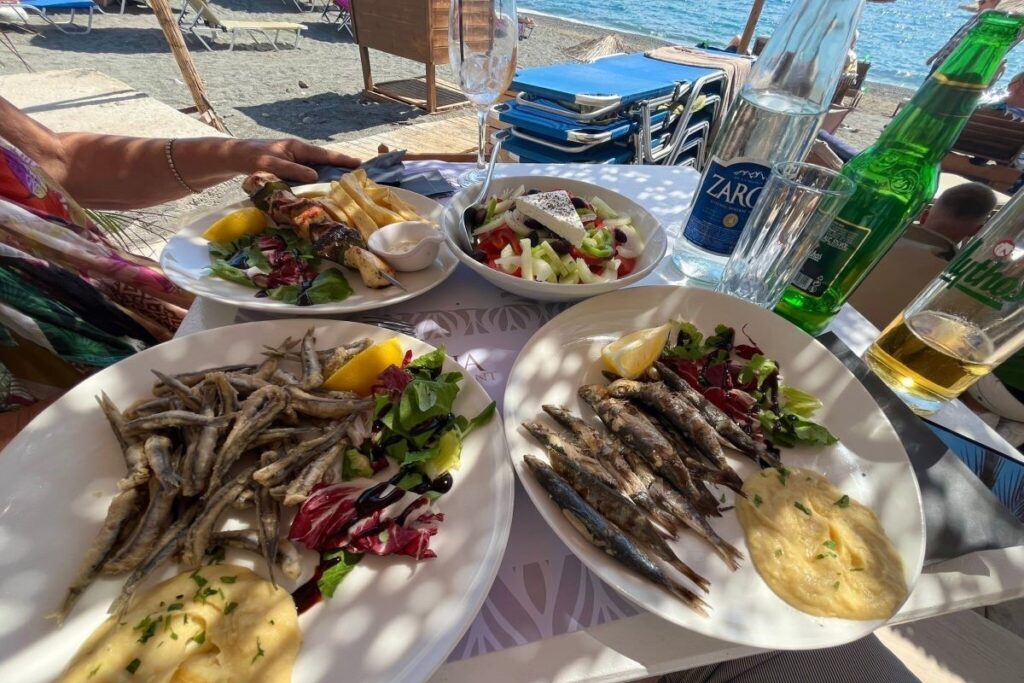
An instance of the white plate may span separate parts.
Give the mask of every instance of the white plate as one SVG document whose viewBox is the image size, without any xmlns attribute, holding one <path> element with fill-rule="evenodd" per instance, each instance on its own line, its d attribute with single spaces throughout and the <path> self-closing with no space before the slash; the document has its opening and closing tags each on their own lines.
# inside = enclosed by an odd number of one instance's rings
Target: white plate
<svg viewBox="0 0 1024 683">
<path fill-rule="evenodd" d="M 320 348 L 364 337 L 381 340 L 394 334 L 369 325 L 335 321 L 296 319 L 257 322 L 220 328 L 170 341 L 140 353 L 85 380 L 39 416 L 0 454 L 0 663 L 0 682 L 39 683 L 53 681 L 92 630 L 105 619 L 107 606 L 118 593 L 123 579 L 102 579 L 88 589 L 62 629 L 43 617 L 56 608 L 100 525 L 124 465 L 118 446 L 93 397 L 104 390 L 120 407 L 149 394 L 152 383 L 151 367 L 174 373 L 259 359 L 264 344 L 279 344 L 285 337 L 300 338 L 310 325 L 315 325 Z M 467 438 L 452 490 L 438 502 L 446 518 L 431 544 L 438 557 L 415 564 L 411 559 L 367 557 L 342 584 L 334 598 L 310 609 L 298 620 L 304 636 L 293 679 L 297 683 L 343 680 L 366 682 L 423 681 L 446 659 L 482 605 L 500 564 L 511 524 L 513 480 L 499 418 Z M 479 384 L 467 374 L 455 410 L 472 417 L 491 401 Z M 404 347 L 422 355 L 433 347 L 399 334 Z M 302 551 L 309 563 L 300 582 L 308 578 L 316 555 Z M 264 570 L 245 553 L 236 556 L 262 574 Z M 229 509 L 226 525 L 238 524 L 237 514 Z M 179 569 L 168 566 L 162 576 L 175 575 Z M 445 370 L 461 369 L 449 358 Z"/>
<path fill-rule="evenodd" d="M 912 589 L 922 569 L 924 549 L 924 521 L 917 481 L 898 436 L 868 392 L 828 350 L 799 329 L 770 312 L 734 298 L 704 290 L 663 286 L 628 289 L 587 301 L 565 311 L 540 329 L 525 346 L 511 372 L 504 400 L 506 433 L 513 461 L 523 485 L 546 520 L 565 543 L 599 577 L 635 603 L 669 621 L 705 635 L 750 646 L 777 649 L 811 649 L 854 641 L 880 627 L 883 621 L 857 621 L 815 617 L 794 609 L 773 593 L 753 567 L 734 511 L 709 521 L 721 536 L 747 555 L 738 571 L 732 573 L 704 542 L 686 531 L 672 545 L 680 557 L 710 581 L 710 616 L 702 617 L 655 585 L 630 572 L 586 541 L 567 521 L 524 465 L 523 454 L 544 452 L 520 426 L 523 421 L 543 416 L 541 404 L 563 404 L 597 425 L 597 419 L 575 393 L 580 384 L 607 382 L 601 376 L 600 350 L 605 344 L 629 331 L 656 326 L 676 317 L 690 321 L 707 334 L 719 323 L 734 327 L 740 339 L 744 329 L 780 367 L 787 383 L 815 394 L 825 405 L 816 418 L 840 438 L 840 443 L 826 448 L 783 449 L 784 463 L 822 472 L 842 490 L 874 510 L 902 558 L 907 585 Z M 743 478 L 756 469 L 750 461 L 738 455 L 729 459 Z"/>
<path fill-rule="evenodd" d="M 243 308 L 281 315 L 311 315 L 344 314 L 375 309 L 394 304 L 416 297 L 436 287 L 451 275 L 458 262 L 447 245 L 443 245 L 434 264 L 422 271 L 398 274 L 397 278 L 408 291 L 393 286 L 382 289 L 372 289 L 364 286 L 356 270 L 341 269 L 353 290 L 352 294 L 344 301 L 306 306 L 300 306 L 253 296 L 257 290 L 209 275 L 210 256 L 207 241 L 200 237 L 214 221 L 236 210 L 252 206 L 250 200 L 242 200 L 211 211 L 191 214 L 185 218 L 177 233 L 168 241 L 161 254 L 160 263 L 167 276 L 177 285 L 193 294 Z M 440 225 L 444 208 L 432 199 L 406 190 L 391 188 L 394 192 L 424 218 Z M 330 184 L 323 183 L 293 188 L 294 193 L 329 190 Z"/>
<path fill-rule="evenodd" d="M 632 273 L 616 281 L 598 284 L 564 284 L 530 281 L 501 272 L 477 261 L 460 249 L 452 249 L 457 259 L 496 286 L 522 297 L 545 301 L 575 301 L 610 292 L 640 281 L 657 267 L 667 251 L 667 238 L 657 219 L 639 204 L 625 196 L 603 187 L 582 181 L 558 177 L 534 176 L 494 178 L 490 193 L 496 194 L 522 186 L 543 191 L 565 190 L 586 199 L 598 196 L 620 215 L 628 215 L 645 245 Z M 464 189 L 455 195 L 444 213 L 444 227 L 457 245 L 460 215 L 475 199 L 479 191 L 479 184 Z"/>
</svg>

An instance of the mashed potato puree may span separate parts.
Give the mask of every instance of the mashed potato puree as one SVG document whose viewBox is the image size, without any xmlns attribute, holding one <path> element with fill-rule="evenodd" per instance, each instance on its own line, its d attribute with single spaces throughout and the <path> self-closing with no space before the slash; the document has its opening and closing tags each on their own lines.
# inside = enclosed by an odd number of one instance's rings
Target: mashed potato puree
<svg viewBox="0 0 1024 683">
<path fill-rule="evenodd" d="M 267 683 L 288 683 L 301 641 L 295 606 L 290 595 L 247 569 L 231 565 L 210 565 L 193 572 L 187 572 L 157 585 L 136 600 L 124 615 L 108 619 L 83 644 L 61 679 L 61 683 L 110 683 L 114 682 L 163 683 L 241 683 L 246 680 Z"/>
<path fill-rule="evenodd" d="M 743 488 L 748 498 L 737 500 L 737 514 L 745 532 L 747 546 L 757 571 L 773 591 L 793 607 L 813 615 L 863 620 L 888 619 L 906 599 L 907 591 L 901 559 L 872 510 L 849 498 L 817 472 L 797 468 L 765 469 L 748 478 Z"/>
</svg>

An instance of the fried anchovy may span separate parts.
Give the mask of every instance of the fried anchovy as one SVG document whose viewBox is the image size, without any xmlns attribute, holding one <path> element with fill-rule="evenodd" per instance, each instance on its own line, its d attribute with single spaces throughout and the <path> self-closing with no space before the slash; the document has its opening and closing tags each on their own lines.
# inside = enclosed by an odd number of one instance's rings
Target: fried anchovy
<svg viewBox="0 0 1024 683">
<path fill-rule="evenodd" d="M 336 442 L 341 438 L 347 427 L 347 420 L 334 424 L 319 437 L 305 441 L 289 450 L 284 456 L 273 461 L 257 470 L 253 476 L 254 480 L 269 488 L 282 484 L 287 480 L 289 473 L 303 467 L 313 459 L 316 455 Z"/>
<path fill-rule="evenodd" d="M 96 399 L 108 421 L 121 448 L 128 474 L 117 484 L 122 490 L 135 487 L 148 481 L 150 472 L 143 447 L 134 436 L 128 434 L 128 422 L 104 391 Z"/>
<path fill-rule="evenodd" d="M 126 427 L 127 433 L 132 435 L 169 428 L 191 426 L 205 426 L 210 424 L 224 422 L 227 417 L 210 417 L 196 413 L 183 410 L 170 410 L 164 412 L 140 417 L 127 422 Z"/>
<path fill-rule="evenodd" d="M 619 489 L 648 514 L 650 518 L 668 531 L 670 538 L 675 539 L 680 528 L 679 521 L 658 506 L 648 493 L 647 488 L 629 465 L 624 455 L 625 447 L 613 434 L 601 433 L 563 407 L 545 404 L 542 409 L 571 432 L 579 450 L 602 463 L 607 470 L 613 474 L 619 483 Z"/>
<path fill-rule="evenodd" d="M 214 489 L 223 481 L 229 470 L 247 448 L 251 440 L 261 431 L 273 422 L 287 404 L 287 397 L 283 390 L 275 386 L 266 386 L 254 392 L 244 401 L 236 415 L 234 424 L 224 441 L 216 457 L 210 485 Z"/>
<path fill-rule="evenodd" d="M 301 342 L 300 353 L 303 372 L 302 380 L 299 386 L 305 390 L 311 390 L 323 384 L 324 378 L 322 367 L 315 346 L 316 339 L 314 335 L 314 329 L 310 328 L 304 336 Z"/>
<path fill-rule="evenodd" d="M 175 470 L 172 461 L 172 444 L 169 438 L 159 435 L 153 435 L 146 440 L 144 448 L 148 463 L 161 487 L 166 493 L 176 493 L 181 489 L 182 481 L 180 476 Z"/>
<path fill-rule="evenodd" d="M 161 385 L 165 387 L 177 398 L 181 401 L 186 408 L 193 411 L 200 411 L 201 405 L 192 392 L 191 388 L 175 378 L 167 375 L 157 370 L 153 369 L 151 371 L 159 380 L 158 386 Z"/>
<path fill-rule="evenodd" d="M 125 409 L 123 414 L 126 419 L 132 419 L 143 416 L 166 411 L 171 409 L 175 399 L 171 397 L 143 399 L 134 402 Z"/>
<path fill-rule="evenodd" d="M 257 537 L 257 533 L 250 529 L 241 529 L 237 530 L 216 532 L 211 538 L 211 547 L 227 547 L 236 548 L 254 553 L 262 556 L 262 550 Z M 301 572 L 301 565 L 298 551 L 291 542 L 286 539 L 280 539 L 274 556 L 275 562 L 289 579 L 296 580 Z"/>
<path fill-rule="evenodd" d="M 266 429 L 256 436 L 249 444 L 249 448 L 256 448 L 271 445 L 298 437 L 303 437 L 310 436 L 314 434 L 320 434 L 320 430 L 313 427 L 278 427 Z"/>
<path fill-rule="evenodd" d="M 287 488 L 283 503 L 287 507 L 299 505 L 307 499 L 313 487 L 322 480 L 324 476 L 341 455 L 348 444 L 345 440 L 341 440 L 318 455 L 303 469 L 299 475 L 290 482 Z"/>
<path fill-rule="evenodd" d="M 276 587 L 276 579 L 274 573 L 274 560 L 277 556 L 279 537 L 280 509 L 280 503 L 272 497 L 267 489 L 261 486 L 257 486 L 254 492 L 255 498 L 259 547 L 265 561 L 271 582 Z"/>
<path fill-rule="evenodd" d="M 624 443 L 647 459 L 654 470 L 682 492 L 691 497 L 695 502 L 701 500 L 701 495 L 685 466 L 681 461 L 672 446 L 654 426 L 631 405 L 618 399 L 610 398 L 603 387 L 596 385 L 581 386 L 578 393 L 595 411 L 611 432 L 619 436 Z"/>
<path fill-rule="evenodd" d="M 146 456 L 143 443 L 137 442 L 129 445 L 125 451 L 125 460 L 130 463 L 126 476 L 117 483 L 119 489 L 124 490 L 142 485 L 148 482 L 150 478 L 151 472 Z"/>
<path fill-rule="evenodd" d="M 338 419 L 372 408 L 373 402 L 369 400 L 358 398 L 325 398 L 311 394 L 295 386 L 286 386 L 289 397 L 289 406 L 293 408 L 299 413 L 313 417 L 324 419 Z"/>
<path fill-rule="evenodd" d="M 594 545 L 633 571 L 663 587 L 701 615 L 706 615 L 708 606 L 700 597 L 684 586 L 674 581 L 640 548 L 596 511 L 564 480 L 560 477 L 545 463 L 533 456 L 525 455 L 525 462 L 537 480 L 573 526 Z"/>
<path fill-rule="evenodd" d="M 214 491 L 208 494 L 204 500 L 202 509 L 189 529 L 182 546 L 182 562 L 185 566 L 194 568 L 199 566 L 209 544 L 213 529 L 223 512 L 249 484 L 256 465 L 252 465 L 239 472 L 236 476 Z"/>
<path fill-rule="evenodd" d="M 251 364 L 236 364 L 209 368 L 201 370 L 177 374 L 172 376 L 186 386 L 192 387 L 206 379 L 207 375 L 214 373 L 243 373 L 253 371 L 256 366 Z"/>
<path fill-rule="evenodd" d="M 149 484 L 149 503 L 135 531 L 115 555 L 104 564 L 102 570 L 105 575 L 116 575 L 135 569 L 150 553 L 173 517 L 173 504 L 177 495 L 175 491 L 166 491 L 154 477 Z"/>
<path fill-rule="evenodd" d="M 695 507 L 691 501 L 658 478 L 641 457 L 630 451 L 626 451 L 627 460 L 647 489 L 652 498 L 660 508 L 667 511 L 697 534 L 709 542 L 715 550 L 732 570 L 738 569 L 738 561 L 743 559 L 743 554 L 719 536 L 710 525 L 706 519 Z"/>
<path fill-rule="evenodd" d="M 287 354 L 288 350 L 292 348 L 296 342 L 289 337 L 278 347 L 267 347 L 266 359 L 259 365 L 254 375 L 268 382 L 278 368 L 280 362 Z"/>
<path fill-rule="evenodd" d="M 722 482 L 737 491 L 742 489 L 743 481 L 728 462 L 723 451 L 715 428 L 708 423 L 694 405 L 681 394 L 670 391 L 666 385 L 660 382 L 643 383 L 629 380 L 618 380 L 609 386 L 609 392 L 613 397 L 639 401 L 659 414 L 681 433 L 711 462 L 725 475 L 726 479 Z"/>
<path fill-rule="evenodd" d="M 54 618 L 58 625 L 62 625 L 66 617 L 74 607 L 81 595 L 99 574 L 102 567 L 115 547 L 117 541 L 122 532 L 132 521 L 142 496 L 142 491 L 138 488 L 129 488 L 118 493 L 110 503 L 102 527 L 86 554 L 74 579 L 69 586 L 64 600 L 58 611 L 50 616 Z"/>
<path fill-rule="evenodd" d="M 758 463 L 764 461 L 770 467 L 781 466 L 780 460 L 768 451 L 764 443 L 756 441 L 733 420 L 696 390 L 684 379 L 663 363 L 655 362 L 652 369 L 657 373 L 651 373 L 652 378 L 661 379 L 671 390 L 681 393 L 701 414 L 714 429 L 731 445 Z"/>
<path fill-rule="evenodd" d="M 671 549 L 638 507 L 567 457 L 555 449 L 549 449 L 551 464 L 556 473 L 568 482 L 585 501 L 644 548 L 650 551 L 689 578 L 702 590 L 707 592 L 711 583 L 682 561 Z"/>
<path fill-rule="evenodd" d="M 124 583 L 120 594 L 113 602 L 109 608 L 107 613 L 122 615 L 126 610 L 139 585 L 158 567 L 177 553 L 185 537 L 189 527 L 198 512 L 198 506 L 193 505 L 162 533 L 152 552 L 133 570 Z"/>
<path fill-rule="evenodd" d="M 273 374 L 270 379 L 270 382 L 276 385 L 283 386 L 298 386 L 301 382 L 299 379 L 289 372 L 279 368 Z"/>
<path fill-rule="evenodd" d="M 237 510 L 245 510 L 254 507 L 256 498 L 254 487 L 250 487 L 243 490 L 235 500 L 231 502 L 231 507 Z"/>
<path fill-rule="evenodd" d="M 330 350 L 319 352 L 319 358 L 324 369 L 324 376 L 329 377 L 338 369 L 356 355 L 370 346 L 372 342 L 368 339 L 362 339 L 350 344 L 342 345 Z"/>
<path fill-rule="evenodd" d="M 200 429 L 195 448 L 195 455 L 192 465 L 190 478 L 186 480 L 190 486 L 184 491 L 185 495 L 195 496 L 206 490 L 211 477 L 217 454 L 217 442 L 222 430 L 221 426 L 217 424 L 210 424 Z M 213 414 L 213 408 L 206 408 L 204 413 Z"/>
<path fill-rule="evenodd" d="M 226 374 L 227 380 L 237 393 L 239 397 L 243 398 L 248 396 L 259 389 L 272 385 L 269 381 L 247 374 L 230 373 Z"/>
<path fill-rule="evenodd" d="M 212 373 L 208 376 L 208 380 L 215 391 L 215 398 L 219 403 L 220 413 L 224 415 L 235 413 L 239 410 L 239 395 L 226 373 Z"/>
</svg>

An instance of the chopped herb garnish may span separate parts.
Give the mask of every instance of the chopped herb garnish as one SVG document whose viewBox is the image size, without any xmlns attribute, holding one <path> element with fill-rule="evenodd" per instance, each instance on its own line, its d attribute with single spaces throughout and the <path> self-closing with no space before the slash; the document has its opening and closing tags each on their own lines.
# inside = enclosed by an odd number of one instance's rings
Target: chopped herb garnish
<svg viewBox="0 0 1024 683">
<path fill-rule="evenodd" d="M 833 584 L 833 588 L 836 590 L 838 590 L 840 586 L 840 582 L 838 581 L 837 581 Z"/>
<path fill-rule="evenodd" d="M 783 552 L 781 549 L 776 549 L 774 553 L 775 557 L 778 558 L 782 556 Z"/>
<path fill-rule="evenodd" d="M 815 556 L 815 560 L 825 559 L 826 555 L 820 553 Z"/>
<path fill-rule="evenodd" d="M 175 596 L 177 600 L 180 600 L 184 598 L 184 594 L 180 594 L 176 596 Z"/>
<path fill-rule="evenodd" d="M 126 670 L 133 675 L 137 671 L 141 664 L 141 659 L 135 658 L 126 666 Z"/>
<path fill-rule="evenodd" d="M 787 468 L 783 467 L 776 468 L 777 475 L 782 486 L 785 486 L 787 478 L 789 477 L 791 473 Z"/>
<path fill-rule="evenodd" d="M 796 508 L 805 514 L 811 517 L 812 513 L 806 506 L 804 506 L 801 502 L 797 501 L 793 503 L 795 508 Z"/>
<path fill-rule="evenodd" d="M 753 500 L 753 504 L 754 506 L 759 508 L 763 502 L 762 498 L 757 494 L 755 494 Z"/>
<path fill-rule="evenodd" d="M 174 640 L 178 640 L 179 638 L 178 634 L 172 631 L 170 635 L 171 639 Z"/>
<path fill-rule="evenodd" d="M 850 499 L 848 495 L 844 495 L 836 501 L 835 501 L 834 505 L 843 508 L 847 508 L 850 503 Z"/>
<path fill-rule="evenodd" d="M 156 629 L 162 618 L 153 621 L 148 615 L 133 629 L 141 631 L 141 635 L 137 642 L 144 645 L 150 638 L 154 636 Z"/>
<path fill-rule="evenodd" d="M 850 569 L 850 571 L 854 572 L 855 571 L 857 572 L 864 571 L 864 568 L 860 567 L 855 567 Z"/>
<path fill-rule="evenodd" d="M 202 645 L 205 641 L 205 630 L 200 632 L 190 639 L 200 645 Z"/>
<path fill-rule="evenodd" d="M 190 577 L 197 585 L 200 588 L 204 587 L 208 582 L 205 578 L 198 574 L 198 569 L 192 573 Z"/>
<path fill-rule="evenodd" d="M 251 664 L 255 664 L 256 660 L 261 657 L 265 656 L 265 652 L 262 648 L 261 643 L 259 637 L 256 640 L 257 647 L 257 651 L 251 661 Z"/>
<path fill-rule="evenodd" d="M 167 611 L 171 611 L 180 610 L 184 607 L 183 603 L 177 602 L 167 605 Z"/>
<path fill-rule="evenodd" d="M 727 496 L 723 493 L 720 498 L 720 502 L 723 503 L 725 502 L 726 497 Z"/>
<path fill-rule="evenodd" d="M 88 675 L 87 678 L 91 678 L 98 672 L 102 665 L 103 664 L 99 664 L 91 670 Z"/>
<path fill-rule="evenodd" d="M 232 612 L 237 608 L 238 604 L 237 602 L 232 601 L 225 606 L 223 611 L 224 615 L 228 615 Z"/>
<path fill-rule="evenodd" d="M 237 576 L 224 576 L 220 577 L 220 582 L 227 584 L 234 584 L 237 580 Z"/>
<path fill-rule="evenodd" d="M 272 619 L 270 619 L 269 622 L 270 625 L 275 625 L 275 621 Z"/>
<path fill-rule="evenodd" d="M 189 618 L 187 613 L 183 615 L 183 622 L 184 624 L 188 624 L 189 622 Z"/>
<path fill-rule="evenodd" d="M 832 540 L 830 539 L 823 542 L 823 545 L 827 548 L 834 551 L 837 549 L 837 544 Z"/>
</svg>

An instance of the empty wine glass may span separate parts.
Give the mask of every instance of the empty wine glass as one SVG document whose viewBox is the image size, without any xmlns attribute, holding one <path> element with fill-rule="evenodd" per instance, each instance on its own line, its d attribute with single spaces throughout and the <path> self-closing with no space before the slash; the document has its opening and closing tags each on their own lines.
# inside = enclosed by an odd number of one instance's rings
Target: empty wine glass
<svg viewBox="0 0 1024 683">
<path fill-rule="evenodd" d="M 458 78 L 462 91 L 477 110 L 479 126 L 477 168 L 466 172 L 458 180 L 463 187 L 482 182 L 485 174 L 484 152 L 488 109 L 509 86 L 515 70 L 518 38 L 517 12 L 514 0 L 451 0 L 449 29 L 449 53 L 451 65 Z"/>
</svg>

